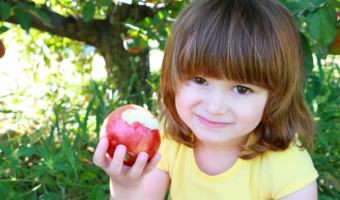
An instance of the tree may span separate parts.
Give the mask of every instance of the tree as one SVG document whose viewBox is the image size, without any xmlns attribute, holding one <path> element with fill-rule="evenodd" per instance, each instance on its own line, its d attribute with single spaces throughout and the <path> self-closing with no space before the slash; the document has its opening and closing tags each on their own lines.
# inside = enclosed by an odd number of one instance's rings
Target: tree
<svg viewBox="0 0 340 200">
<path fill-rule="evenodd" d="M 177 13 L 183 2 L 181 1 L 166 0 L 161 2 L 155 1 L 146 5 L 148 1 L 134 1 L 130 4 L 109 0 L 88 0 L 90 1 L 78 0 L 0 0 L 0 17 L 1 21 L 17 24 L 29 34 L 31 27 L 46 33 L 65 38 L 95 47 L 96 51 L 105 59 L 106 67 L 108 74 L 107 81 L 110 88 L 115 90 L 121 88 L 121 84 L 125 83 L 123 90 L 128 87 L 127 80 L 134 82 L 131 89 L 131 93 L 143 93 L 151 96 L 151 86 L 145 81 L 150 79 L 149 58 L 149 51 L 148 40 L 153 39 L 157 40 L 160 44 L 160 48 L 164 48 L 166 38 L 169 34 L 169 27 L 172 23 L 171 18 L 175 18 Z M 63 56 L 67 56 L 64 50 L 68 46 L 71 41 L 67 42 L 56 51 L 56 45 L 45 41 L 53 53 L 58 53 L 61 60 Z M 124 49 L 123 42 L 127 34 L 134 38 L 127 41 L 128 48 L 142 47 L 141 52 L 130 53 Z M 9 28 L 3 25 L 0 29 L 0 33 L 6 32 Z M 137 103 L 142 104 L 142 102 L 137 102 L 137 98 L 133 98 L 132 103 Z M 77 63 L 81 65 L 86 63 Z"/>
</svg>

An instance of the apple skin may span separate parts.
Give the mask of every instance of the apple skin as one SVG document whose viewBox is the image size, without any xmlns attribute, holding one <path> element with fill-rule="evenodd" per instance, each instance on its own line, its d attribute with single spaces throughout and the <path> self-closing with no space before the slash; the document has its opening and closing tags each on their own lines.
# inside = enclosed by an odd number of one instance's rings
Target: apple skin
<svg viewBox="0 0 340 200">
<path fill-rule="evenodd" d="M 335 55 L 339 55 L 340 53 L 340 26 L 339 26 L 335 29 L 337 29 L 338 33 L 333 42 L 333 44 L 330 48 L 330 54 Z"/>
<path fill-rule="evenodd" d="M 0 58 L 2 58 L 5 54 L 5 48 L 3 43 L 0 39 Z"/>
<path fill-rule="evenodd" d="M 127 41 L 128 39 L 132 39 L 134 37 L 128 36 L 124 39 L 124 46 L 127 51 L 131 53 L 139 53 L 142 49 L 140 45 L 139 45 L 135 48 L 131 48 L 127 46 Z"/>
<path fill-rule="evenodd" d="M 147 110 L 142 107 L 135 105 L 127 105 L 119 108 L 112 112 L 105 120 L 101 129 L 100 135 L 100 139 L 105 138 L 109 141 L 109 146 L 107 151 L 108 155 L 112 158 L 114 154 L 116 147 L 120 144 L 126 146 L 127 150 L 127 154 L 124 161 L 124 164 L 131 167 L 134 164 L 137 157 L 140 152 L 146 152 L 148 155 L 148 163 L 154 155 L 158 150 L 161 142 L 160 138 L 159 129 L 159 124 L 157 118 L 151 112 Z"/>
</svg>

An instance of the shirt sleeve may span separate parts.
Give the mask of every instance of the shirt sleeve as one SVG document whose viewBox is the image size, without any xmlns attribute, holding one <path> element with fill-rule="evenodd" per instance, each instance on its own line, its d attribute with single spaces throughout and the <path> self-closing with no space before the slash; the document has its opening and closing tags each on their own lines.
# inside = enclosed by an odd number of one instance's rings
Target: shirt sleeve
<svg viewBox="0 0 340 200">
<path fill-rule="evenodd" d="M 297 147 L 295 145 L 291 145 L 290 149 L 280 152 L 276 152 L 270 151 L 263 156 L 262 167 L 261 175 L 263 174 L 261 183 L 263 192 L 268 199 L 279 199 L 297 191 L 308 185 L 318 177 L 318 173 L 314 167 L 312 160 L 306 149 L 305 150 L 301 150 Z"/>
<path fill-rule="evenodd" d="M 167 138 L 164 134 L 164 132 L 161 127 L 160 133 L 161 135 L 161 143 L 160 147 L 158 151 L 161 155 L 161 159 L 156 167 L 168 173 L 171 171 L 172 165 L 176 159 L 178 152 L 179 147 L 179 143 L 169 138 Z"/>
</svg>

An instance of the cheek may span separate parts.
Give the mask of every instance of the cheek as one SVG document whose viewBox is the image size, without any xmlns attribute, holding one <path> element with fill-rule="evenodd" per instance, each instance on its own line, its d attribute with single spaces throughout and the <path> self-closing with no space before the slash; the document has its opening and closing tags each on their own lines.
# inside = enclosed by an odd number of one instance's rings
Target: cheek
<svg viewBox="0 0 340 200">
<path fill-rule="evenodd" d="M 249 101 L 246 105 L 240 106 L 242 105 L 238 106 L 237 111 L 234 112 L 239 122 L 244 126 L 241 126 L 249 131 L 250 131 L 254 130 L 260 122 L 261 121 L 265 105 L 265 100 L 264 103 L 258 103 L 262 101 L 257 101 L 255 100 L 253 101 L 249 103 Z"/>
</svg>

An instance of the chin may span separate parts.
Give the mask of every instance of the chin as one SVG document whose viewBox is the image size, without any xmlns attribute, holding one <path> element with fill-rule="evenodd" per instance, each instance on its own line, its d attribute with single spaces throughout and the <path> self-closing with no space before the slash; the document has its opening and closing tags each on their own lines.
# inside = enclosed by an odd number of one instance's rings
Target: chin
<svg viewBox="0 0 340 200">
<path fill-rule="evenodd" d="M 203 142 L 211 143 L 216 144 L 221 143 L 225 140 L 227 139 L 222 137 L 220 137 L 222 136 L 215 133 L 213 133 L 199 134 L 201 133 L 195 134 L 195 131 L 194 133 L 197 139 Z"/>
</svg>

